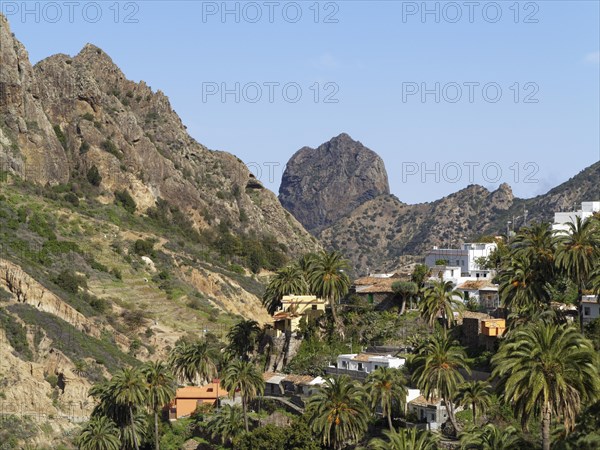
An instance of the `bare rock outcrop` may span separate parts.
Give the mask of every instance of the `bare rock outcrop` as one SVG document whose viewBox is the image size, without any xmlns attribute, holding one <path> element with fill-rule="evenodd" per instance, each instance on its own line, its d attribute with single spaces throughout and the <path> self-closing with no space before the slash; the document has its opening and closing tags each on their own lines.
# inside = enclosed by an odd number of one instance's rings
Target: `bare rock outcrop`
<svg viewBox="0 0 600 450">
<path fill-rule="evenodd" d="M 389 194 L 389 184 L 383 161 L 377 154 L 343 132 L 315 149 L 305 147 L 296 152 L 287 163 L 279 192 L 279 198 L 283 206 L 311 232 L 316 233 L 336 222 L 362 204 L 376 197 Z"/>
</svg>

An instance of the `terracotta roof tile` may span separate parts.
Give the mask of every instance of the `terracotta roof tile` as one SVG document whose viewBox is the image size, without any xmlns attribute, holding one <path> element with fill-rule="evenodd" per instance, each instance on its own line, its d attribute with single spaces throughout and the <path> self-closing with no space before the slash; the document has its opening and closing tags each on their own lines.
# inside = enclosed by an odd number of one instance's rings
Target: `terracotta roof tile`
<svg viewBox="0 0 600 450">
<path fill-rule="evenodd" d="M 492 286 L 494 284 L 490 282 L 492 281 L 486 280 L 470 280 L 463 283 L 457 287 L 457 289 L 470 290 L 478 290 L 483 288 Z"/>
<path fill-rule="evenodd" d="M 436 406 L 440 401 L 440 399 L 434 398 L 429 399 L 431 400 L 427 400 L 424 396 L 420 395 L 422 396 L 417 397 L 409 402 L 409 404 L 412 404 L 418 406 Z"/>
<path fill-rule="evenodd" d="M 284 381 L 287 381 L 296 384 L 307 384 L 311 382 L 311 381 L 315 378 L 309 375 L 295 375 L 291 374 L 286 376 Z"/>
</svg>

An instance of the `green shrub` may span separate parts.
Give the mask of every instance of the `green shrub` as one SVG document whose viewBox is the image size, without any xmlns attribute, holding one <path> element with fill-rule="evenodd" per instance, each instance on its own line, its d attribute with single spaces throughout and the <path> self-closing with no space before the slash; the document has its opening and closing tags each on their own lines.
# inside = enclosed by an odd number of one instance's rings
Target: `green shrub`
<svg viewBox="0 0 600 450">
<path fill-rule="evenodd" d="M 51 226 L 43 215 L 39 213 L 34 213 L 30 219 L 28 224 L 28 228 L 35 233 L 42 237 L 46 238 L 50 240 L 57 240 L 56 236 Z"/>
<path fill-rule="evenodd" d="M 87 172 L 86 177 L 89 183 L 96 187 L 100 186 L 102 179 L 101 175 L 100 174 L 96 165 L 93 165 Z"/>
<path fill-rule="evenodd" d="M 117 159 L 121 160 L 123 156 L 122 154 L 113 142 L 109 139 L 106 140 L 101 143 L 101 148 L 107 152 L 117 157 Z"/>
<path fill-rule="evenodd" d="M 121 206 L 127 211 L 132 214 L 134 213 L 137 207 L 135 200 L 131 196 L 127 190 L 119 191 L 114 193 L 115 197 L 115 203 L 120 206 Z"/>
<path fill-rule="evenodd" d="M 140 256 L 150 256 L 154 254 L 154 241 L 150 239 L 139 239 L 134 242 L 133 251 L 134 253 Z"/>
<path fill-rule="evenodd" d="M 144 324 L 145 320 L 144 313 L 138 309 L 133 311 L 124 311 L 121 316 L 128 327 L 134 330 L 136 330 Z"/>
<path fill-rule="evenodd" d="M 72 293 L 78 293 L 80 287 L 87 288 L 87 284 L 85 280 L 82 276 L 77 275 L 74 271 L 65 269 L 58 274 L 54 279 L 54 283 L 67 292 Z"/>
<path fill-rule="evenodd" d="M 90 148 L 90 144 L 86 141 L 83 141 L 81 145 L 80 144 L 79 153 L 82 155 L 88 152 Z"/>
<path fill-rule="evenodd" d="M 187 305 L 190 308 L 196 310 L 202 310 L 204 305 L 201 299 L 200 299 L 196 297 L 193 297 L 188 300 Z"/>
<path fill-rule="evenodd" d="M 116 279 L 121 280 L 123 279 L 121 270 L 118 268 L 112 268 L 110 272 Z"/>
<path fill-rule="evenodd" d="M 80 203 L 78 196 L 71 192 L 69 192 L 65 194 L 63 198 L 68 202 L 72 204 L 73 206 L 78 207 Z"/>
<path fill-rule="evenodd" d="M 54 125 L 53 129 L 54 129 L 55 134 L 62 146 L 65 151 L 67 148 L 67 139 L 60 126 L 61 125 Z"/>
<path fill-rule="evenodd" d="M 88 112 L 81 116 L 82 118 L 83 119 L 92 122 L 94 121 L 94 115 Z"/>
<path fill-rule="evenodd" d="M 107 266 L 99 262 L 94 259 L 92 259 L 90 263 L 90 266 L 92 269 L 107 273 L 109 272 L 109 270 Z"/>
<path fill-rule="evenodd" d="M 48 374 L 45 378 L 46 381 L 50 384 L 52 388 L 55 388 L 57 386 L 58 382 L 58 377 L 54 374 Z"/>
</svg>

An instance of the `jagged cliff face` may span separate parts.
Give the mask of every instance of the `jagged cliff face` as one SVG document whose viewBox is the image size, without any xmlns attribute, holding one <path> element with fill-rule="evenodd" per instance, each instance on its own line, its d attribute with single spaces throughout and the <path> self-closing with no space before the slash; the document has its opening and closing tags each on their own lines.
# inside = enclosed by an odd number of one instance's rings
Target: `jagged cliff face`
<svg viewBox="0 0 600 450">
<path fill-rule="evenodd" d="M 345 134 L 341 134 L 315 149 L 305 147 L 296 152 L 288 162 L 282 178 L 279 196 L 282 205 L 289 211 L 310 231 L 317 232 L 331 225 L 364 203 L 378 196 L 389 194 L 389 184 L 383 161 L 377 154 Z"/>
<path fill-rule="evenodd" d="M 127 79 L 106 53 L 92 45 L 87 45 L 77 56 L 57 55 L 50 57 L 31 67 L 26 50 L 11 34 L 6 19 L 0 15 L 0 54 L 0 163 L 11 171 L 40 184 L 57 184 L 67 182 L 73 172 L 84 173 L 95 164 L 102 177 L 101 187 L 105 202 L 111 202 L 114 191 L 127 189 L 136 201 L 138 214 L 155 205 L 159 198 L 179 208 L 191 218 L 199 229 L 215 227 L 224 222 L 236 233 L 255 232 L 259 235 L 270 235 L 287 248 L 292 256 L 318 248 L 316 242 L 295 219 L 285 212 L 274 195 L 255 179 L 241 160 L 228 153 L 210 150 L 193 140 L 163 93 L 155 92 L 143 82 L 135 83 Z M 65 136 L 60 142 L 53 127 L 58 127 Z"/>
<path fill-rule="evenodd" d="M 4 16 L 0 15 L 0 169 L 9 169 L 24 175 L 27 170 L 42 184 L 64 182 L 68 181 L 68 161 L 67 156 L 56 136 L 46 115 L 40 98 L 43 87 L 38 81 L 29 60 L 27 52 L 22 44 L 12 37 L 8 24 Z"/>
</svg>

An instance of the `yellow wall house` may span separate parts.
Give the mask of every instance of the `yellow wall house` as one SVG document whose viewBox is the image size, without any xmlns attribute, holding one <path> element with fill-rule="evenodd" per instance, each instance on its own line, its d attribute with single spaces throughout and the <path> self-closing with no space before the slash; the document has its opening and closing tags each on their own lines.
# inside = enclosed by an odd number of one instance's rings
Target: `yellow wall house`
<svg viewBox="0 0 600 450">
<path fill-rule="evenodd" d="M 282 333 L 290 332 L 291 333 L 295 332 L 299 329 L 300 321 L 304 316 L 308 320 L 313 319 L 325 313 L 326 301 L 313 295 L 287 295 L 282 297 L 282 305 L 279 309 L 273 316 L 275 335 L 278 336 Z"/>
</svg>

